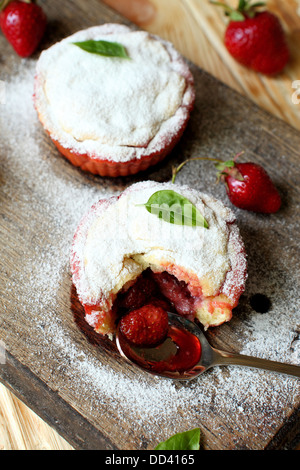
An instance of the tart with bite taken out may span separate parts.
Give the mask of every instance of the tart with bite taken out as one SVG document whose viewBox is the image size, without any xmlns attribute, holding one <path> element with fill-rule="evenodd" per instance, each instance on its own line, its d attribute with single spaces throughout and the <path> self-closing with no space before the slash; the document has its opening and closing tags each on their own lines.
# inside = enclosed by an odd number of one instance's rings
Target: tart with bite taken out
<svg viewBox="0 0 300 470">
<path fill-rule="evenodd" d="M 163 311 L 172 311 L 193 320 L 197 319 L 206 329 L 229 321 L 243 291 L 247 275 L 247 264 L 245 250 L 233 212 L 215 198 L 185 186 L 150 181 L 133 184 L 119 196 L 101 200 L 93 206 L 80 222 L 73 239 L 71 258 L 72 279 L 80 301 L 84 308 L 86 321 L 98 333 L 113 339 L 118 323 L 128 316 L 130 322 L 140 322 L 140 317 L 158 320 L 163 323 Z M 177 210 L 176 201 L 185 200 L 183 212 L 190 206 L 199 217 L 200 223 L 195 223 L 195 219 L 188 216 L 180 224 L 174 214 Z M 169 219 L 162 215 L 168 206 L 172 208 L 173 214 Z M 158 196 L 162 204 L 154 204 L 149 208 L 149 202 Z M 167 206 L 165 201 L 171 197 L 175 204 Z"/>
<path fill-rule="evenodd" d="M 114 177 L 134 174 L 160 162 L 174 147 L 180 139 L 186 127 L 194 105 L 195 95 L 193 77 L 185 61 L 170 43 L 144 31 L 135 31 L 124 25 L 118 24 L 105 24 L 80 31 L 42 52 L 37 64 L 35 80 L 34 103 L 41 123 L 60 152 L 74 165 L 94 174 Z"/>
</svg>

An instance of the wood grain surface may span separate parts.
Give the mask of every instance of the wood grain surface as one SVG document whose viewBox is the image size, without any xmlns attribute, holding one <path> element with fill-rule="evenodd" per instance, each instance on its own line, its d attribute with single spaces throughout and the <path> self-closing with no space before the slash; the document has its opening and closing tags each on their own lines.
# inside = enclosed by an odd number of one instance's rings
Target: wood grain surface
<svg viewBox="0 0 300 470">
<path fill-rule="evenodd" d="M 48 257 L 49 252 L 43 255 L 43 247 L 59 252 L 51 237 L 58 236 L 60 250 L 64 239 L 70 239 L 72 231 L 63 217 L 61 228 L 53 214 L 55 206 L 38 187 L 32 188 L 30 176 L 15 174 L 4 157 L 5 143 L 1 146 L 1 251 L 1 284 L 3 288 L 1 306 L 0 335 L 8 351 L 6 364 L 0 370 L 1 380 L 15 392 L 12 396 L 8 388 L 1 386 L 0 405 L 0 449 L 75 448 L 153 448 L 155 441 L 190 426 L 190 411 L 185 414 L 184 406 L 177 408 L 181 419 L 167 425 L 164 418 L 155 421 L 150 431 L 149 419 L 140 417 L 137 423 L 130 414 L 122 416 L 109 403 L 109 397 L 102 398 L 100 413 L 86 383 L 82 395 L 78 387 L 78 371 L 68 350 L 72 378 L 66 371 L 66 361 L 58 362 L 62 347 L 39 335 L 48 322 L 36 320 L 36 302 L 32 297 L 22 295 L 23 290 L 31 288 L 33 295 L 39 286 L 33 286 L 15 266 L 22 266 L 23 252 L 22 236 L 27 241 L 27 258 L 34 260 L 36 255 Z M 275 299 L 275 290 L 296 309 L 293 294 L 299 282 L 297 240 L 299 221 L 299 134 L 193 66 L 198 98 L 191 124 L 183 141 L 164 165 L 141 176 L 162 181 L 169 178 L 172 163 L 193 155 L 214 152 L 229 155 L 239 147 L 246 148 L 252 159 L 265 164 L 281 189 L 284 199 L 284 209 L 270 224 L 263 218 L 237 213 L 248 248 L 256 249 L 258 256 L 266 258 L 266 267 L 256 266 L 256 257 L 250 257 L 250 286 L 234 322 L 214 331 L 210 338 L 219 345 L 241 349 L 253 312 L 249 306 L 249 300 L 260 284 L 273 299 L 273 315 L 282 315 L 283 303 Z M 296 13 L 297 1 L 269 2 L 270 7 L 280 14 L 289 33 L 294 60 L 281 77 L 270 79 L 256 75 L 233 62 L 224 49 L 222 36 L 225 25 L 222 13 L 204 1 L 119 1 L 117 7 L 126 16 L 140 26 L 171 40 L 185 56 L 296 129 L 300 128 L 299 107 L 292 102 L 292 81 L 300 79 L 299 60 L 299 20 Z M 216 390 L 208 412 L 199 411 L 187 388 L 188 402 L 195 407 L 194 422 L 202 428 L 204 449 L 279 448 L 295 445 L 298 429 L 299 390 L 293 380 L 254 375 L 266 402 L 253 404 L 254 397 L 236 405 L 236 415 L 226 420 L 221 414 L 217 423 L 214 412 L 218 411 L 218 385 L 230 372 L 209 376 L 205 383 Z M 42 2 L 50 20 L 47 37 L 41 46 L 45 47 L 80 28 L 108 21 L 125 21 L 98 1 L 76 2 Z M 137 380 L 133 371 L 104 348 L 95 350 L 70 317 L 70 281 L 68 268 L 65 264 L 54 308 L 50 308 L 54 318 L 58 318 L 82 356 L 89 354 L 92 360 L 107 363 L 120 379 L 129 378 L 133 384 Z M 135 180 L 117 181 L 101 180 L 79 173 L 60 158 L 38 127 L 36 136 L 42 157 L 50 162 L 48 168 L 50 181 L 59 175 L 67 190 L 71 184 L 84 193 L 87 186 L 100 193 L 113 193 L 121 190 Z M 8 80 L 18 64 L 4 38 L 0 37 L 1 58 L 5 74 L 0 79 Z M 181 181 L 206 189 L 207 183 L 199 180 L 198 171 L 207 171 L 200 165 L 182 172 Z M 255 411 L 253 420 L 247 415 L 248 422 L 246 428 L 242 424 L 242 407 Z M 295 321 L 290 347 L 295 346 L 299 317 Z M 142 376 L 140 382 L 154 389 L 159 385 Z M 183 401 L 184 387 L 178 386 L 173 393 Z M 273 246 L 272 250 L 282 257 L 282 262 L 277 262 L 266 246 Z M 272 392 L 281 400 L 280 409 L 273 405 Z M 41 416 L 42 420 L 22 402 L 24 401 Z M 212 183 L 213 173 L 208 171 L 208 182 Z M 285 262 L 293 266 L 292 273 L 287 269 Z M 241 379 L 241 386 L 245 388 L 246 378 Z M 258 242 L 258 227 L 263 241 Z M 228 397 L 228 409 L 234 404 Z M 76 429 L 71 424 L 75 419 L 78 424 Z M 116 7 L 112 0 L 104 2 Z M 47 358 L 47 348 L 53 353 Z M 39 227 L 39 220 L 43 220 L 43 227 Z M 21 298 L 23 302 L 22 309 L 18 303 Z M 225 195 L 218 189 L 221 199 Z M 272 350 L 265 353 L 272 356 Z"/>
<path fill-rule="evenodd" d="M 299 107 L 292 101 L 295 90 L 292 84 L 300 79 L 300 9 L 298 0 L 270 0 L 266 2 L 269 10 L 273 12 L 279 17 L 286 32 L 291 55 L 291 62 L 280 75 L 274 78 L 267 77 L 250 70 L 237 63 L 226 50 L 223 39 L 227 21 L 222 9 L 211 5 L 208 0 L 144 0 L 140 1 L 116 0 L 104 0 L 105 3 L 117 9 L 142 27 L 171 41 L 183 55 L 240 93 L 248 97 L 263 108 L 300 130 L 300 116 Z M 237 6 L 237 0 L 228 0 L 227 3 L 233 6 Z"/>
</svg>

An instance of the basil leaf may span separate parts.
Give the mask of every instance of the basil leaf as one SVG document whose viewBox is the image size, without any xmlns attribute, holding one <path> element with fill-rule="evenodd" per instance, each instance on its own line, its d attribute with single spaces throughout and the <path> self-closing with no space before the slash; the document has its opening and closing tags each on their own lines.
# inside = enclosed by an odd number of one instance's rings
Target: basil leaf
<svg viewBox="0 0 300 470">
<path fill-rule="evenodd" d="M 209 228 L 207 221 L 204 218 L 197 208 L 186 198 L 172 190 L 163 190 L 155 192 L 149 199 L 148 202 L 141 205 L 145 206 L 148 212 L 169 223 L 177 225 L 183 225 L 192 227 L 201 226 L 205 228 Z"/>
<path fill-rule="evenodd" d="M 79 47 L 85 51 L 96 54 L 109 57 L 115 57 L 124 58 L 128 59 L 129 57 L 124 46 L 118 43 L 99 40 L 98 41 L 90 40 L 81 42 L 74 42 L 73 44 Z"/>
<path fill-rule="evenodd" d="M 165 441 L 157 445 L 154 450 L 199 450 L 200 446 L 200 428 L 196 428 L 191 430 L 181 433 L 176 434 Z"/>
</svg>

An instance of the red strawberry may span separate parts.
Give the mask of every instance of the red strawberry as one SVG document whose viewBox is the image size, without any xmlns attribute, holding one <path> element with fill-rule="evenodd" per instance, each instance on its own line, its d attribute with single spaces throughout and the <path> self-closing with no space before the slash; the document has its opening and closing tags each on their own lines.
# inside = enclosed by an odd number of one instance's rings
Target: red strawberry
<svg viewBox="0 0 300 470">
<path fill-rule="evenodd" d="M 233 160 L 216 164 L 216 166 L 219 171 L 219 175 L 225 183 L 228 196 L 230 200 L 236 207 L 250 211 L 261 213 L 269 214 L 277 212 L 281 206 L 281 198 L 276 188 L 266 171 L 259 165 L 251 162 L 245 163 L 237 163 Z"/>
<path fill-rule="evenodd" d="M 230 200 L 235 206 L 249 211 L 269 214 L 277 212 L 281 206 L 281 198 L 279 193 L 266 171 L 259 165 L 251 162 L 245 163 L 236 163 L 237 159 L 243 152 L 234 156 L 234 159 L 224 162 L 216 158 L 204 157 L 197 157 L 186 160 L 177 167 L 173 167 L 172 182 L 174 183 L 178 173 L 186 163 L 196 160 L 207 160 L 217 162 L 215 165 L 219 172 L 217 177 L 225 183 L 228 196 Z"/>
<path fill-rule="evenodd" d="M 41 7 L 29 1 L 25 1 L 15 0 L 17 1 L 12 1 L 7 5 L 6 0 L 2 4 L 3 9 L 0 14 L 0 25 L 3 33 L 19 56 L 24 57 L 29 57 L 37 48 L 44 34 L 46 28 L 47 20 L 46 16 Z"/>
<path fill-rule="evenodd" d="M 119 328 L 124 337 L 131 343 L 137 346 L 144 347 L 156 346 L 164 340 L 168 331 L 168 316 L 166 311 L 159 307 L 151 304 L 132 311 L 121 318 Z"/>
<path fill-rule="evenodd" d="M 237 11 L 223 3 L 211 1 L 211 3 L 224 7 L 226 13 L 229 17 L 230 21 L 225 34 L 225 45 L 231 55 L 242 64 L 251 68 L 258 72 L 268 75 L 275 75 L 282 71 L 289 61 L 290 55 L 284 31 L 278 17 L 272 13 L 267 11 L 257 12 L 258 7 L 264 6 L 264 2 L 258 2 L 251 5 L 251 0 L 239 0 Z"/>
</svg>

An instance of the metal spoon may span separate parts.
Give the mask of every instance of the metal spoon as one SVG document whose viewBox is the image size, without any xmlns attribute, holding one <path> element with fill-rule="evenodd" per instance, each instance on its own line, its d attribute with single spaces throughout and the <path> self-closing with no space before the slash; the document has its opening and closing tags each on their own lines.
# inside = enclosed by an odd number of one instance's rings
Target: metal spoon
<svg viewBox="0 0 300 470">
<path fill-rule="evenodd" d="M 116 343 L 121 356 L 138 367 L 145 370 L 151 374 L 173 379 L 182 380 L 191 380 L 203 373 L 214 366 L 231 365 L 243 366 L 271 371 L 300 378 L 300 366 L 292 365 L 239 354 L 219 350 L 212 347 L 209 343 L 198 325 L 182 316 L 172 313 L 168 313 L 170 329 L 172 328 L 185 334 L 189 335 L 188 339 L 189 347 L 187 348 L 187 354 L 189 353 L 188 348 L 193 345 L 193 352 L 198 351 L 199 355 L 195 363 L 190 365 L 186 370 L 181 367 L 177 368 L 174 366 L 169 368 L 168 365 L 177 357 L 178 351 L 178 347 L 174 341 L 169 336 L 160 346 L 153 348 L 139 348 L 131 346 L 126 340 L 118 328 L 116 338 Z M 200 346 L 199 352 L 197 349 L 197 341 Z"/>
</svg>

